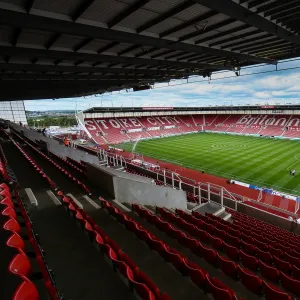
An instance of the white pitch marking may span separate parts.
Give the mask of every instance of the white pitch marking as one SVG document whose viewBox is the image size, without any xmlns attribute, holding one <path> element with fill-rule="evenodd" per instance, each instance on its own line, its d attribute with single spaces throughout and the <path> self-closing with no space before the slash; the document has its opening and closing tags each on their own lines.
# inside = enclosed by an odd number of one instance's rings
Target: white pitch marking
<svg viewBox="0 0 300 300">
<path fill-rule="evenodd" d="M 86 195 L 85 195 L 82 197 L 94 207 L 94 208 L 99 209 L 101 208 L 99 205 L 94 202 L 91 198 Z"/>
<path fill-rule="evenodd" d="M 51 199 L 54 203 L 54 204 L 58 206 L 61 205 L 62 205 L 62 204 L 51 190 L 49 190 L 46 192 Z"/>
<path fill-rule="evenodd" d="M 83 209 L 83 205 L 71 194 L 70 193 L 66 195 L 69 196 L 71 198 L 72 198 L 73 201 L 82 209 Z"/>
</svg>

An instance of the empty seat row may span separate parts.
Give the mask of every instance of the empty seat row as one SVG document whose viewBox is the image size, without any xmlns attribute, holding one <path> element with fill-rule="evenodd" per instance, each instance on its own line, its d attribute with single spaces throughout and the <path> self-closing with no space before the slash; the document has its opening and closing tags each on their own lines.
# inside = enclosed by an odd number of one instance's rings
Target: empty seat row
<svg viewBox="0 0 300 300">
<path fill-rule="evenodd" d="M 65 158 L 68 160 L 66 161 L 68 161 L 79 169 L 81 169 L 85 174 L 86 172 L 86 170 L 84 165 L 80 162 L 79 162 L 76 160 L 70 157 Z"/>
<path fill-rule="evenodd" d="M 206 247 L 194 238 L 175 228 L 167 222 L 165 222 L 158 217 L 147 210 L 142 208 L 137 205 L 132 206 L 140 216 L 144 218 L 151 223 L 161 230 L 165 232 L 172 237 L 178 240 L 179 243 L 187 247 L 194 253 L 199 256 L 204 258 L 208 262 L 216 268 L 221 267 L 221 270 L 226 274 L 236 279 L 239 278 L 246 287 L 257 294 L 261 294 L 263 290 L 263 280 L 255 274 L 246 269 L 240 267 L 234 262 L 229 259 L 220 256 L 215 250 Z M 218 238 L 213 238 L 212 243 L 213 247 L 220 251 L 220 245 L 223 245 L 223 241 Z M 244 254 L 247 255 L 244 260 L 247 267 L 251 266 L 252 260 L 248 261 L 248 254 Z M 294 285 L 289 291 L 293 293 L 299 289 L 294 287 Z M 250 282 L 256 282 L 255 286 L 251 286 Z M 221 261 L 227 261 L 227 264 L 222 264 Z M 205 231 L 202 232 L 207 234 L 208 239 L 210 235 Z M 239 276 L 243 273 L 243 277 Z M 194 233 L 197 236 L 196 230 Z M 295 279 L 289 278 L 293 281 Z"/>
<path fill-rule="evenodd" d="M 67 158 L 65 159 L 63 158 L 51 151 L 49 151 L 50 154 L 58 160 L 62 162 L 62 163 L 71 168 L 75 171 L 81 175 L 86 176 L 86 173 L 80 168 L 68 159 Z"/>
<path fill-rule="evenodd" d="M 257 240 L 264 241 L 276 248 L 279 246 L 284 247 L 288 246 L 300 252 L 300 243 L 299 236 L 270 224 L 264 222 L 237 212 L 230 210 L 233 216 L 234 222 L 231 227 L 238 231 L 243 232 L 248 235 L 254 236 Z M 211 218 L 220 222 L 221 218 L 209 214 L 205 214 Z M 193 213 L 193 215 L 199 216 L 199 213 Z M 222 220 L 223 222 L 227 222 L 228 226 L 230 224 L 229 222 Z M 282 250 L 287 251 L 287 248 L 282 248 Z"/>
<path fill-rule="evenodd" d="M 127 278 L 129 287 L 134 289 L 137 294 L 143 299 L 167 299 L 167 295 L 161 295 L 157 298 L 148 286 L 149 282 L 152 287 L 156 286 L 149 280 L 147 276 L 138 269 L 136 265 L 131 261 L 129 257 L 122 253 L 116 244 L 107 237 L 99 227 L 95 225 L 89 217 L 89 222 L 87 221 L 88 217 L 83 210 L 82 210 L 68 197 L 64 195 L 62 191 L 58 191 L 57 193 L 62 199 L 63 204 L 67 205 L 67 209 L 70 213 L 78 222 L 85 231 L 89 236 L 103 252 L 106 256 L 112 263 L 116 271 L 118 271 L 122 276 Z M 158 292 L 155 290 L 158 288 L 155 288 L 154 292 Z M 142 280 L 146 281 L 145 284 Z M 119 258 L 125 258 L 123 260 Z M 94 230 L 93 225 L 95 228 Z"/>
<path fill-rule="evenodd" d="M 295 284 L 300 284 L 299 279 L 300 269 L 297 265 L 293 264 L 288 261 L 285 261 L 270 253 L 261 250 L 255 246 L 252 245 L 228 234 L 228 236 L 225 231 L 220 231 L 217 229 L 211 230 L 213 225 L 209 225 L 209 227 L 203 227 L 201 222 L 201 227 L 199 228 L 199 223 L 191 224 L 186 222 L 178 217 L 169 215 L 172 214 L 163 208 L 157 208 L 157 210 L 162 216 L 166 216 L 170 220 L 171 220 L 177 225 L 189 233 L 198 237 L 202 242 L 209 243 L 217 250 L 225 252 L 232 259 L 236 261 L 241 260 L 246 267 L 254 271 L 258 271 L 260 269 L 259 260 L 265 264 L 269 265 L 270 270 L 274 269 L 275 273 L 279 273 L 280 271 L 288 275 L 293 274 L 294 278 L 290 278 L 291 282 L 295 280 Z M 180 215 L 184 215 L 187 213 L 180 211 Z M 277 276 L 277 282 L 279 282 L 279 276 Z M 190 220 L 196 221 L 194 220 L 190 218 Z M 189 216 L 193 218 L 190 214 Z"/>
<path fill-rule="evenodd" d="M 150 247 L 158 252 L 165 260 L 169 261 L 171 260 L 176 268 L 184 275 L 189 275 L 194 283 L 195 283 L 206 292 L 211 292 L 215 299 L 221 299 L 221 296 L 227 299 L 237 299 L 235 292 L 225 285 L 219 281 L 214 278 L 210 278 L 206 270 L 202 269 L 194 263 L 188 262 L 187 258 L 182 257 L 183 263 L 182 261 L 180 266 L 176 261 L 172 261 L 173 252 L 179 254 L 179 252 L 173 248 L 168 247 L 163 241 L 158 240 L 150 233 L 143 229 L 144 233 L 137 233 L 138 237 L 140 235 L 145 238 L 147 243 L 150 243 Z M 185 245 L 189 245 L 194 252 L 199 254 L 200 251 L 202 251 L 200 244 L 194 239 L 181 235 L 179 238 L 179 242 Z M 156 216 L 147 211 L 143 209 L 138 205 L 133 204 L 133 209 L 142 217 L 153 219 L 150 223 L 155 220 Z M 168 229 L 175 234 L 172 226 L 165 222 L 160 223 L 161 227 L 157 224 L 160 229 L 164 231 L 168 231 Z M 211 255 L 208 251 L 205 255 L 206 255 L 207 260 L 212 261 L 213 257 Z M 196 272 L 190 269 L 194 269 L 198 268 L 202 273 L 201 277 L 199 271 L 195 273 Z M 140 225 L 139 227 L 141 231 L 142 230 Z M 136 226 L 138 230 L 138 225 L 136 225 Z M 136 221 L 131 221 L 134 223 Z M 203 249 L 205 251 L 204 246 Z"/>
<path fill-rule="evenodd" d="M 27 267 L 31 268 L 28 258 L 25 253 L 26 249 L 24 240 L 20 237 L 25 234 L 21 232 L 21 228 L 20 224 L 25 227 L 26 231 L 25 235 L 33 250 L 34 257 L 37 262 L 43 278 L 45 287 L 47 290 L 51 300 L 59 300 L 60 296 L 58 292 L 54 281 L 47 265 L 46 260 L 40 245 L 37 240 L 35 232 L 33 230 L 33 225 L 23 202 L 15 188 L 16 184 L 12 185 L 13 189 L 14 202 L 9 188 L 4 182 L 0 186 L 0 193 L 1 227 L 3 224 L 1 235 L 3 241 L 10 231 L 12 234 L 6 243 L 10 250 L 17 249 L 17 258 L 11 266 L 13 268 L 18 267 L 21 261 L 21 267 L 23 268 L 22 264 Z M 22 278 L 25 280 L 15 294 L 15 299 L 27 299 L 25 295 L 30 295 L 30 299 L 35 299 L 38 295 L 34 285 L 22 275 Z M 3 161 L 7 164 L 3 151 L 1 151 L 1 155 L 0 162 Z M 22 218 L 21 223 L 17 222 L 18 218 Z M 10 286 L 10 282 L 8 282 L 8 286 Z"/>
<path fill-rule="evenodd" d="M 300 254 L 292 246 L 286 247 L 275 242 L 262 237 L 264 239 L 259 241 L 259 236 L 249 232 L 241 232 L 236 228 L 234 229 L 215 219 L 200 215 L 199 213 L 194 213 L 192 215 L 180 210 L 176 210 L 177 214 L 181 216 L 183 220 L 177 220 L 176 216 L 173 215 L 163 209 L 160 209 L 160 213 L 168 218 L 171 222 L 176 222 L 184 229 L 193 231 L 195 229 L 187 227 L 192 225 L 197 227 L 199 229 L 205 229 L 209 234 L 217 236 L 231 245 L 242 249 L 249 254 L 257 256 L 271 265 L 274 261 L 273 256 L 278 258 L 276 260 L 282 266 L 287 265 L 281 269 L 289 274 L 291 274 L 293 266 L 296 271 L 300 266 Z M 201 238 L 208 240 L 207 233 L 203 233 Z M 185 220 L 186 218 L 191 224 L 187 223 Z"/>
<path fill-rule="evenodd" d="M 28 145 L 36 152 L 47 160 L 63 173 L 71 180 L 74 182 L 83 190 L 88 194 L 90 195 L 91 194 L 90 190 L 86 187 L 87 186 L 72 175 L 72 174 L 63 168 L 58 164 L 55 162 L 45 154 L 32 145 L 31 142 L 26 141 L 26 140 L 17 134 L 15 132 L 15 134 L 18 138 L 22 140 Z M 15 144 L 18 146 L 16 143 Z"/>
<path fill-rule="evenodd" d="M 32 272 L 31 262 L 26 254 L 26 248 L 25 243 L 21 235 L 21 227 L 17 219 L 17 215 L 14 204 L 11 197 L 10 191 L 7 185 L 3 183 L 0 184 L 1 214 L 0 218 L 1 222 L 0 224 L 1 230 L 0 240 L 1 254 L 1 283 L 2 281 L 1 298 L 6 299 L 20 300 L 27 299 L 38 300 L 40 297 L 37 289 L 30 279 Z M 56 300 L 57 298 L 51 298 Z"/>
<path fill-rule="evenodd" d="M 62 203 L 70 214 L 78 223 L 81 227 L 104 255 L 111 264 L 116 272 L 127 282 L 129 288 L 133 290 L 142 299 L 150 300 L 161 299 L 169 299 L 168 295 L 162 294 L 162 296 L 153 282 L 142 272 L 138 268 L 126 254 L 122 252 L 120 248 L 110 239 L 106 235 L 94 222 L 83 210 L 79 208 L 75 202 L 61 191 L 56 188 L 55 191 L 57 195 L 61 198 Z M 34 166 L 39 173 L 39 168 L 36 163 Z M 26 153 L 28 160 L 33 161 Z"/>
<path fill-rule="evenodd" d="M 272 236 L 277 236 L 277 234 L 280 238 L 285 239 L 291 241 L 296 244 L 298 243 L 300 247 L 300 237 L 288 231 L 267 223 L 244 214 L 230 209 L 226 210 L 231 213 L 234 220 L 234 223 L 238 224 L 240 226 L 245 226 L 251 228 L 257 228 L 257 230 L 261 230 L 261 232 L 264 232 L 272 234 Z"/>
<path fill-rule="evenodd" d="M 139 298 L 149 300 L 166 300 L 170 299 L 166 294 L 162 294 L 155 284 L 147 277 L 130 258 L 127 254 L 123 253 L 119 246 L 105 234 L 105 233 L 83 210 L 79 208 L 75 202 L 61 191 L 59 191 L 58 194 L 64 206 L 73 219 L 75 219 L 81 228 L 85 231 L 89 238 L 104 256 L 107 261 L 118 274 L 126 285 L 136 293 Z"/>
</svg>

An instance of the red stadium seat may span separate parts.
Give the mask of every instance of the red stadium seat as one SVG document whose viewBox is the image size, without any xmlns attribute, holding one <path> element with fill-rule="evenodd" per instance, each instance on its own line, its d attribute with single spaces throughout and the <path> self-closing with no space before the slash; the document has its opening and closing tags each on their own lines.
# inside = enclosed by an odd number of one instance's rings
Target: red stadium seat
<svg viewBox="0 0 300 300">
<path fill-rule="evenodd" d="M 264 281 L 263 284 L 263 291 L 265 295 L 266 300 L 292 300 L 292 297 L 282 291 L 278 288 L 270 284 L 269 284 Z"/>
<path fill-rule="evenodd" d="M 277 258 L 282 258 L 283 256 L 283 251 L 281 249 L 277 249 L 271 246 L 269 248 L 269 252 L 274 256 L 279 257 Z"/>
<path fill-rule="evenodd" d="M 266 243 L 262 242 L 259 240 L 255 239 L 254 242 L 255 246 L 256 244 L 257 249 L 261 250 L 262 251 L 268 252 L 269 251 L 269 247 Z"/>
<path fill-rule="evenodd" d="M 232 261 L 222 256 L 218 255 L 221 270 L 227 275 L 235 279 L 237 279 L 237 269 L 238 265 Z"/>
<path fill-rule="evenodd" d="M 268 265 L 261 261 L 259 261 L 259 265 L 260 273 L 262 276 L 274 282 L 279 282 L 280 277 L 280 273 L 277 269 L 273 267 Z"/>
<path fill-rule="evenodd" d="M 272 265 L 273 257 L 269 252 L 267 252 L 263 251 L 258 248 L 257 247 L 256 252 L 258 259 L 259 259 L 264 262 L 270 265 L 271 263 Z"/>
<path fill-rule="evenodd" d="M 293 265 L 292 268 L 293 278 L 298 279 L 296 280 L 300 280 L 300 268 L 297 268 L 299 267 Z"/>
<path fill-rule="evenodd" d="M 298 296 L 300 296 L 300 280 L 297 280 L 281 272 L 280 277 L 282 286 L 288 291 Z"/>
<path fill-rule="evenodd" d="M 3 225 L 3 227 L 5 230 L 17 233 L 20 233 L 21 229 L 19 224 L 15 219 L 11 218 Z"/>
<path fill-rule="evenodd" d="M 206 231 L 199 229 L 196 228 L 195 231 L 196 238 L 197 236 L 201 241 L 202 242 L 207 243 L 209 240 L 209 235 Z"/>
<path fill-rule="evenodd" d="M 213 236 L 210 237 L 211 243 L 213 248 L 217 250 L 222 250 L 223 246 L 223 242 L 220 238 Z"/>
<path fill-rule="evenodd" d="M 219 300 L 217 299 L 226 300 L 237 300 L 237 298 L 235 292 L 230 289 L 217 279 L 215 277 L 211 278 L 210 278 L 207 273 L 206 277 L 206 281 L 208 290 L 211 292 L 214 298 L 214 299 Z"/>
<path fill-rule="evenodd" d="M 188 266 L 188 274 L 191 278 L 191 279 L 197 286 L 203 290 L 205 289 L 205 276 L 207 273 L 207 272 L 199 267 L 195 264 L 193 263 L 189 263 Z"/>
<path fill-rule="evenodd" d="M 204 251 L 203 256 L 205 260 L 209 263 L 214 266 L 217 266 L 218 263 L 218 259 L 217 254 L 213 249 L 209 249 L 204 247 Z"/>
<path fill-rule="evenodd" d="M 242 251 L 240 251 L 240 257 L 244 266 L 254 271 L 256 271 L 258 268 L 258 260 L 253 256 L 249 255 Z"/>
<path fill-rule="evenodd" d="M 31 275 L 32 271 L 30 263 L 28 257 L 23 253 L 19 254 L 17 254 L 10 263 L 8 268 L 11 273 L 19 276 L 23 276 L 28 277 Z"/>
<path fill-rule="evenodd" d="M 227 256 L 232 259 L 236 261 L 239 260 L 240 256 L 240 250 L 237 248 L 226 243 L 224 243 L 224 250 Z"/>
<path fill-rule="evenodd" d="M 16 213 L 14 209 L 10 207 L 8 207 L 4 208 L 1 212 L 1 215 L 4 216 L 15 219 L 17 219 L 17 217 Z"/>
<path fill-rule="evenodd" d="M 2 209 L 4 209 L 6 207 L 12 207 L 10 208 L 14 209 L 14 204 L 11 199 L 10 196 L 6 196 L 1 200 L 0 204 L 1 202 Z"/>
<path fill-rule="evenodd" d="M 256 247 L 253 245 L 248 243 L 243 240 L 242 239 L 241 246 L 242 250 L 246 253 L 250 255 L 255 255 L 256 251 Z"/>
<path fill-rule="evenodd" d="M 17 233 L 13 233 L 9 238 L 6 243 L 7 246 L 10 247 L 20 249 L 24 251 L 25 249 L 25 245 L 24 241 Z"/>
<path fill-rule="evenodd" d="M 19 286 L 16 290 L 12 298 L 12 300 L 39 300 L 40 298 L 38 291 L 34 284 L 26 278 L 24 278 L 24 280 Z"/>
<path fill-rule="evenodd" d="M 244 286 L 255 293 L 260 295 L 262 292 L 262 279 L 257 276 L 249 271 L 243 268 L 238 267 L 238 274 Z"/>
<path fill-rule="evenodd" d="M 300 262 L 300 259 L 296 257 L 289 255 L 286 251 L 284 254 L 284 259 L 293 265 L 299 266 Z"/>
<path fill-rule="evenodd" d="M 290 263 L 280 259 L 281 258 L 279 258 L 275 256 L 274 257 L 274 263 L 276 267 L 278 270 L 283 272 L 287 274 L 291 274 L 292 270 L 292 267 Z"/>
<path fill-rule="evenodd" d="M 233 236 L 229 234 L 227 236 L 227 243 L 235 247 L 239 248 L 240 246 L 240 239 L 237 237 Z"/>
<path fill-rule="evenodd" d="M 222 230 L 220 230 L 217 228 L 216 227 L 215 234 L 216 236 L 223 240 L 225 240 L 227 235 L 226 231 Z"/>
</svg>

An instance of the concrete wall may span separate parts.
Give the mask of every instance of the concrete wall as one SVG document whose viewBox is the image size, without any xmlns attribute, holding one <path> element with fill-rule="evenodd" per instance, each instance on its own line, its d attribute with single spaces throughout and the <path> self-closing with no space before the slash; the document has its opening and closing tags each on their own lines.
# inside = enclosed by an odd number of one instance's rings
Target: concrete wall
<svg viewBox="0 0 300 300">
<path fill-rule="evenodd" d="M 112 168 L 105 167 L 90 163 L 86 163 L 86 167 L 88 179 L 105 191 L 111 196 L 111 197 L 116 198 L 115 192 L 114 188 L 113 177 L 119 177 L 146 183 L 152 183 L 152 180 L 148 178 L 135 175 L 116 170 Z"/>
<path fill-rule="evenodd" d="M 115 196 L 118 201 L 128 203 L 139 203 L 143 205 L 164 206 L 162 207 L 172 208 L 187 209 L 186 193 L 169 187 L 159 186 L 130 179 L 118 177 L 114 177 Z"/>
<path fill-rule="evenodd" d="M 111 197 L 115 199 L 114 185 L 113 180 L 114 175 L 106 169 L 109 169 L 107 168 L 102 168 L 93 164 L 87 163 L 86 167 L 87 175 L 88 179 L 94 184 L 102 189 Z"/>
</svg>

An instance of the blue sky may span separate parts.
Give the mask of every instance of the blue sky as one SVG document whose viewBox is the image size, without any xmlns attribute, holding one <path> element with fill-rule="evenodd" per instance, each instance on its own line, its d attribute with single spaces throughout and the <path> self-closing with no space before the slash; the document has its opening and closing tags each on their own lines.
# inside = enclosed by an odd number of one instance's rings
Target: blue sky
<svg viewBox="0 0 300 300">
<path fill-rule="evenodd" d="M 233 72 L 225 72 L 213 74 L 211 82 L 201 77 L 195 77 L 188 80 L 192 83 L 186 84 L 186 80 L 182 80 L 172 81 L 168 87 L 166 83 L 157 85 L 155 89 L 139 92 L 124 92 L 112 94 L 105 94 L 99 97 L 93 96 L 77 98 L 48 100 L 25 101 L 26 110 L 39 110 L 74 109 L 82 110 L 90 107 L 101 106 L 121 106 L 166 106 L 170 107 L 177 106 L 196 106 L 253 104 L 300 103 L 300 60 L 295 61 L 281 62 L 278 66 L 279 72 L 269 72 L 274 70 L 275 66 L 269 65 L 257 66 L 241 70 L 241 75 L 249 75 L 236 77 Z M 295 69 L 283 70 L 287 68 L 293 68 Z"/>
</svg>

